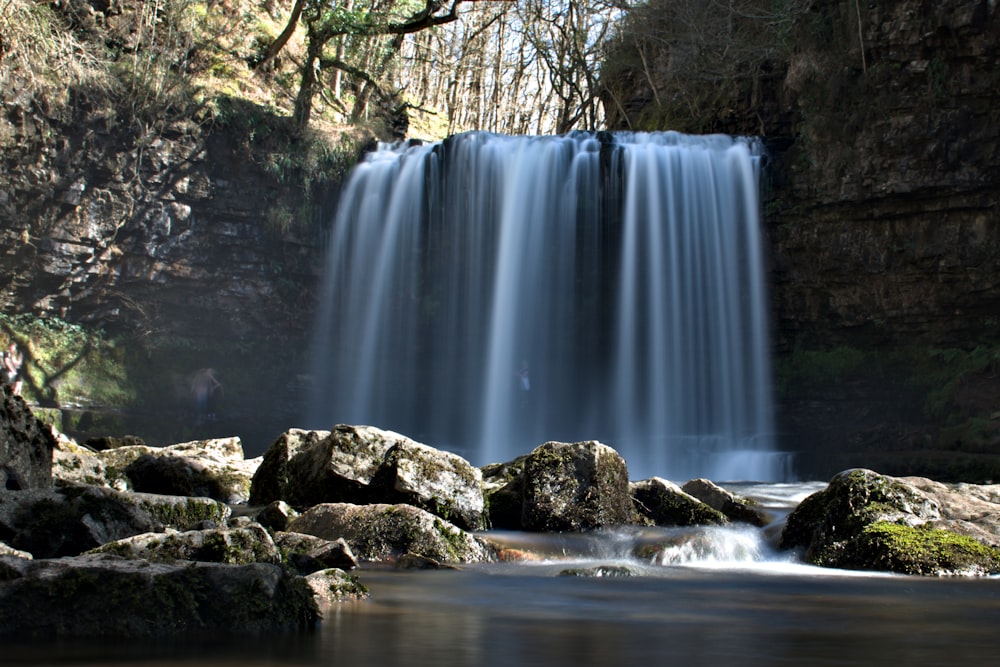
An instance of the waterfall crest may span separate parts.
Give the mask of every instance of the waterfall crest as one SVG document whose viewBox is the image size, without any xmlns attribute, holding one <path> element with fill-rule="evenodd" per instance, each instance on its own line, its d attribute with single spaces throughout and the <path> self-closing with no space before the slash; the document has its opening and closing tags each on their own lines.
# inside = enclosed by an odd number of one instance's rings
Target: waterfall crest
<svg viewBox="0 0 1000 667">
<path fill-rule="evenodd" d="M 344 187 L 333 227 L 316 329 L 308 422 L 318 429 L 341 423 L 372 424 L 461 454 L 477 465 L 513 459 L 547 440 L 599 439 L 623 453 L 632 475 L 773 481 L 783 477 L 782 456 L 773 451 L 769 343 L 759 224 L 759 158 L 750 139 L 670 133 L 580 133 L 550 137 L 515 137 L 469 132 L 438 143 L 380 148 L 355 167 Z"/>
</svg>

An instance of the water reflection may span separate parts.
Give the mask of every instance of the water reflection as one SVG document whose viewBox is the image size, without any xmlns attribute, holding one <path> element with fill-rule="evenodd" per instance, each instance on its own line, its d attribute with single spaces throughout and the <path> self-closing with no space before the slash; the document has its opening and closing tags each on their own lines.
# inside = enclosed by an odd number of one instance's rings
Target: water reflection
<svg viewBox="0 0 1000 667">
<path fill-rule="evenodd" d="M 993 633 L 1000 618 L 1000 580 L 931 580 L 902 577 L 740 572 L 683 568 L 661 577 L 595 579 L 485 572 L 403 574 L 387 572 L 368 575 L 374 598 L 370 603 L 340 608 L 318 637 L 323 664 L 347 660 L 355 664 L 426 665 L 584 665 L 639 664 L 647 661 L 680 660 L 680 664 L 801 665 L 878 664 L 951 665 L 960 659 L 988 659 L 1000 646 Z"/>
</svg>

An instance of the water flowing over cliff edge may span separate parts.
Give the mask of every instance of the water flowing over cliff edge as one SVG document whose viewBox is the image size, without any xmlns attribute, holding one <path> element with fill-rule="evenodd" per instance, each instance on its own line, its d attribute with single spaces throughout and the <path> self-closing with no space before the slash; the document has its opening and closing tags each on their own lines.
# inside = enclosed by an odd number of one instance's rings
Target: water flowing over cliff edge
<svg viewBox="0 0 1000 667">
<path fill-rule="evenodd" d="M 774 480 L 788 474 L 773 446 L 768 319 L 759 225 L 759 147 L 751 141 L 716 135 L 582 133 L 557 137 L 513 137 L 471 132 L 436 144 L 384 148 L 369 155 L 348 178 L 335 221 L 319 308 L 310 419 L 317 426 L 338 422 L 378 424 L 462 452 L 480 464 L 501 461 L 543 441 L 597 439 L 617 447 L 640 474 Z"/>
</svg>

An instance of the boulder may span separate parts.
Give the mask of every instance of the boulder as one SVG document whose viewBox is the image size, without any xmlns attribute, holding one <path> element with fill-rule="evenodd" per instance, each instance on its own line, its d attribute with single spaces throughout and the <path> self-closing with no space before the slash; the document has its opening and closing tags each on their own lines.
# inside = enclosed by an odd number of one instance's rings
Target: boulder
<svg viewBox="0 0 1000 667">
<path fill-rule="evenodd" d="M 55 484 L 83 485 L 100 486 L 126 492 L 130 487 L 130 482 L 123 472 L 115 469 L 109 469 L 104 460 L 94 451 L 78 444 L 71 439 L 61 434 L 56 434 L 56 446 L 53 452 L 52 473 Z"/>
<path fill-rule="evenodd" d="M 534 449 L 525 460 L 521 528 L 530 531 L 577 531 L 635 523 L 638 518 L 629 493 L 629 481 L 625 461 L 614 449 L 595 441 L 572 443 L 548 442 Z"/>
<path fill-rule="evenodd" d="M 261 463 L 253 477 L 250 492 L 249 504 L 253 506 L 263 506 L 285 499 L 289 483 L 289 461 L 302 449 L 314 446 L 319 442 L 329 437 L 330 431 L 291 429 L 280 435 L 264 454 Z"/>
<path fill-rule="evenodd" d="M 630 484 L 630 492 L 639 515 L 648 519 L 656 525 L 661 526 L 722 525 L 727 523 L 727 518 L 717 509 L 689 494 L 672 482 L 656 477 Z"/>
<path fill-rule="evenodd" d="M 409 553 L 447 563 L 465 563 L 489 561 L 494 558 L 493 548 L 486 542 L 464 531 L 450 523 L 424 510 L 404 504 L 355 505 L 346 503 L 325 503 L 313 507 L 289 522 L 289 530 L 332 540 L 342 537 L 360 559 L 368 561 L 392 562 Z"/>
<path fill-rule="evenodd" d="M 140 559 L 157 562 L 172 562 L 181 560 L 233 564 L 239 565 L 258 562 L 278 564 L 282 563 L 282 554 L 269 533 L 259 524 L 251 524 L 243 527 L 229 528 L 213 528 L 180 532 L 171 530 L 163 533 L 147 533 L 107 543 L 88 552 L 114 555 L 125 558 Z"/>
<path fill-rule="evenodd" d="M 205 637 L 214 639 L 228 635 L 270 636 L 276 633 L 298 631 L 314 627 L 320 618 L 313 591 L 305 579 L 287 572 L 278 565 L 259 563 L 241 565 L 195 562 L 155 562 L 117 558 L 104 554 L 45 560 L 29 560 L 0 556 L 0 637 L 49 641 L 74 638 L 92 639 Z"/>
<path fill-rule="evenodd" d="M 265 505 L 277 500 L 284 500 L 296 509 L 304 509 L 320 503 L 335 502 L 365 503 L 371 501 L 369 486 L 390 448 L 399 443 L 414 443 L 403 435 L 366 426 L 338 425 L 330 432 L 293 429 L 281 435 L 265 454 L 263 460 L 254 477 L 250 492 L 250 505 Z"/>
<path fill-rule="evenodd" d="M 1000 485 L 996 484 L 985 485 L 961 483 L 947 484 L 921 477 L 900 477 L 899 481 L 912 487 L 936 504 L 938 516 L 930 518 L 929 522 L 932 527 L 949 530 L 974 538 L 979 541 L 995 547 L 1000 547 Z"/>
<path fill-rule="evenodd" d="M 303 577 L 313 592 L 315 600 L 321 605 L 327 605 L 339 602 L 364 599 L 369 597 L 368 589 L 355 577 L 337 568 L 328 568 L 310 574 Z"/>
<path fill-rule="evenodd" d="M 286 529 L 288 522 L 299 514 L 292 507 L 283 501 L 277 500 L 258 510 L 255 516 L 255 520 L 266 527 L 276 531 L 282 531 Z"/>
<path fill-rule="evenodd" d="M 163 447 L 152 447 L 144 445 L 124 445 L 96 452 L 97 458 L 104 462 L 108 471 L 109 485 L 115 486 L 116 478 L 125 477 L 131 490 L 147 493 L 208 497 L 230 503 L 246 502 L 249 498 L 252 479 L 262 459 L 245 459 L 241 441 L 238 437 L 230 437 L 187 442 Z"/>
<path fill-rule="evenodd" d="M 1000 490 L 993 486 L 971 491 L 969 485 L 944 485 L 917 478 L 892 478 L 862 468 L 840 472 L 831 481 L 827 488 L 808 497 L 789 515 L 779 543 L 782 548 L 802 550 L 805 560 L 816 565 L 848 569 L 893 571 L 910 574 L 990 574 L 1000 572 L 1000 552 L 995 518 L 992 525 L 969 521 L 972 517 L 995 516 L 1000 512 Z"/>
<path fill-rule="evenodd" d="M 466 530 L 478 530 L 485 527 L 484 501 L 482 473 L 460 456 L 410 441 L 396 443 L 386 454 L 385 458 L 372 480 L 371 487 L 378 501 L 393 504 L 404 503 L 424 509 Z"/>
<path fill-rule="evenodd" d="M 39 421 L 21 397 L 13 394 L 11 388 L 5 381 L 0 386 L 0 488 L 10 490 L 46 489 L 52 487 L 52 453 L 56 445 L 51 430 Z"/>
<path fill-rule="evenodd" d="M 771 523 L 771 517 L 765 512 L 752 500 L 727 491 L 707 479 L 698 478 L 687 482 L 681 487 L 683 491 L 725 515 L 729 520 L 761 527 Z"/>
<path fill-rule="evenodd" d="M 8 556 L 21 558 L 29 560 L 33 559 L 32 554 L 15 549 L 1 542 L 0 543 L 0 556 Z"/>
<path fill-rule="evenodd" d="M 120 492 L 100 487 L 78 486 L 65 486 L 49 490 L 27 491 L 0 491 L 0 532 L 8 546 L 31 553 L 35 558 L 50 558 L 77 555 L 111 541 L 149 532 L 162 532 L 168 528 L 190 530 L 207 520 L 223 525 L 232 513 L 227 505 L 211 499 Z"/>
<path fill-rule="evenodd" d="M 274 535 L 274 542 L 285 556 L 286 561 L 303 574 L 307 574 L 329 568 L 344 570 L 350 570 L 358 567 L 358 561 L 350 547 L 343 538 L 330 540 L 302 533 L 278 531 Z"/>
</svg>

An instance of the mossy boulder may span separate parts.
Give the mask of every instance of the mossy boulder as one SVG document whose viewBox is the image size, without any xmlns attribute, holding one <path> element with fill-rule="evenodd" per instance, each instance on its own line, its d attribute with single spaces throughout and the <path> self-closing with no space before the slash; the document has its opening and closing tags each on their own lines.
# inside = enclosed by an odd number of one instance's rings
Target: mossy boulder
<svg viewBox="0 0 1000 667">
<path fill-rule="evenodd" d="M 790 514 L 780 540 L 781 548 L 802 550 L 805 560 L 816 565 L 839 568 L 889 571 L 913 574 L 977 574 L 998 572 L 1000 534 L 984 532 L 981 524 L 972 524 L 960 515 L 994 516 L 1000 513 L 1000 494 L 984 494 L 916 478 L 892 478 L 862 468 L 841 472 L 833 478 L 827 488 L 808 497 Z"/>
<path fill-rule="evenodd" d="M 95 452 L 93 455 L 103 462 L 106 470 L 106 485 L 117 488 L 124 480 L 129 490 L 167 495 L 204 496 L 231 503 L 246 502 L 249 498 L 252 479 L 262 459 L 245 459 L 240 437 L 229 437 L 193 441 L 162 447 L 154 447 L 138 444 L 120 446 Z"/>
<path fill-rule="evenodd" d="M 484 498 L 482 472 L 458 455 L 414 442 L 399 442 L 389 449 L 382 464 L 372 480 L 372 493 L 381 502 L 394 504 L 403 503 L 424 509 L 466 530 L 478 530 L 485 527 Z"/>
<path fill-rule="evenodd" d="M 520 530 L 524 499 L 524 465 L 527 455 L 516 458 L 511 462 L 491 464 L 482 468 L 484 500 L 486 504 L 489 528 L 505 530 Z"/>
<path fill-rule="evenodd" d="M 356 577 L 337 568 L 326 568 L 303 577 L 311 589 L 317 602 L 322 605 L 328 605 L 340 602 L 365 599 L 369 597 L 369 592 L 366 586 Z"/>
<path fill-rule="evenodd" d="M 120 557 L 160 562 L 189 561 L 222 563 L 238 565 L 258 562 L 278 564 L 282 563 L 282 555 L 268 531 L 258 524 L 250 524 L 245 526 L 232 528 L 214 528 L 181 532 L 147 533 L 107 543 L 89 552 L 112 554 Z"/>
<path fill-rule="evenodd" d="M 709 480 L 702 478 L 687 481 L 681 488 L 685 492 L 723 514 L 729 520 L 762 527 L 771 522 L 772 518 L 765 512 L 752 500 L 727 491 Z"/>
<path fill-rule="evenodd" d="M 301 533 L 279 531 L 274 533 L 274 541 L 282 553 L 284 561 L 304 575 L 328 568 L 335 568 L 341 570 L 350 570 L 358 567 L 358 561 L 350 547 L 343 538 L 331 540 Z"/>
<path fill-rule="evenodd" d="M 424 510 L 406 504 L 385 504 L 355 505 L 347 503 L 325 503 L 313 507 L 289 522 L 289 530 L 332 540 L 342 537 L 360 560 L 393 563 L 408 553 L 446 563 L 465 563 L 489 561 L 495 559 L 495 552 L 487 542 Z"/>
<path fill-rule="evenodd" d="M 577 531 L 637 523 L 638 519 L 629 491 L 628 473 L 624 459 L 613 449 L 595 440 L 575 443 L 548 442 L 534 449 L 525 460 L 521 529 L 531 531 Z"/>
<path fill-rule="evenodd" d="M 123 472 L 114 468 L 109 468 L 105 461 L 93 450 L 81 445 L 66 437 L 57 437 L 56 446 L 53 452 L 53 482 L 58 485 L 86 485 L 107 487 L 121 491 L 129 490 L 130 482 Z"/>
<path fill-rule="evenodd" d="M 100 487 L 66 486 L 44 491 L 0 491 L 0 532 L 9 546 L 32 554 L 36 558 L 51 558 L 77 555 L 112 541 L 150 532 L 162 532 L 169 528 L 189 530 L 208 520 L 223 526 L 231 514 L 230 507 L 211 499 L 120 492 Z"/>
<path fill-rule="evenodd" d="M 290 520 L 299 514 L 297 511 L 285 502 L 279 500 L 271 503 L 256 511 L 254 519 L 262 525 L 275 531 L 281 531 L 285 530 Z"/>
<path fill-rule="evenodd" d="M 719 511 L 686 492 L 672 482 L 661 478 L 653 478 L 632 483 L 629 488 L 638 514 L 656 525 L 663 526 L 723 525 L 727 523 L 727 518 Z"/>
<path fill-rule="evenodd" d="M 990 575 L 1000 573 L 1000 549 L 948 530 L 933 528 L 928 524 L 916 526 L 880 521 L 865 527 L 857 538 L 847 544 L 840 561 L 840 566 L 853 569 L 876 569 L 908 574 L 927 575 Z"/>
<path fill-rule="evenodd" d="M 299 451 L 314 446 L 331 435 L 329 431 L 290 429 L 279 435 L 262 457 L 262 461 L 253 477 L 250 490 L 249 504 L 257 507 L 287 499 L 290 480 L 289 463 Z"/>
<path fill-rule="evenodd" d="M 384 461 L 387 453 L 395 444 L 414 442 L 397 433 L 366 426 L 338 425 L 330 431 L 307 431 L 292 429 L 282 434 L 265 453 L 261 464 L 253 478 L 249 502 L 253 505 L 265 505 L 277 500 L 284 500 L 299 511 L 320 503 L 337 502 L 363 503 L 372 501 L 369 485 Z"/>
<path fill-rule="evenodd" d="M 0 637 L 46 640 L 80 638 L 170 638 L 193 637 L 213 638 L 234 635 L 270 636 L 281 632 L 296 632 L 315 627 L 320 617 L 314 593 L 304 578 L 291 574 L 278 565 L 262 563 L 235 565 L 178 561 L 171 563 L 126 559 L 105 555 L 89 555 L 49 560 L 27 560 L 0 555 Z"/>
</svg>

